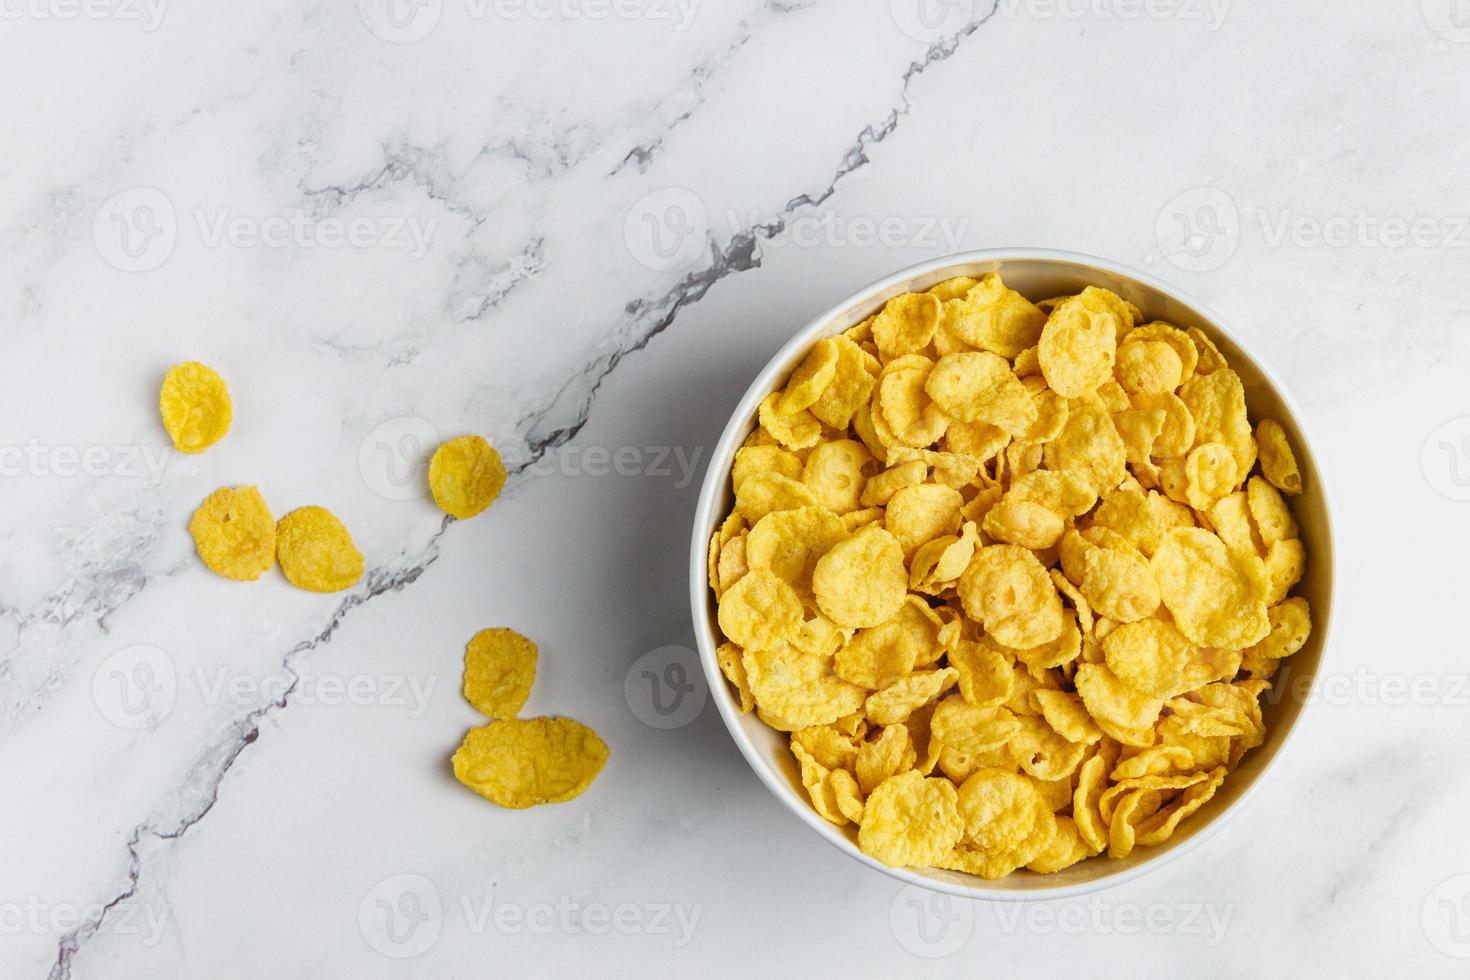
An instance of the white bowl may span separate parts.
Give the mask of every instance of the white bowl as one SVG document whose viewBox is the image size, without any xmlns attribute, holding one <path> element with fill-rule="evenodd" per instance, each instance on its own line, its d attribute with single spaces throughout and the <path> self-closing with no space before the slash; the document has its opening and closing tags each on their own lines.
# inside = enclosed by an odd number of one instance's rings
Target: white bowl
<svg viewBox="0 0 1470 980">
<path fill-rule="evenodd" d="M 759 778 L 794 814 L 827 841 L 861 863 L 902 881 L 965 897 L 1012 900 L 1065 898 L 1133 879 L 1197 847 L 1241 805 L 1285 745 L 1307 703 L 1322 656 L 1330 620 L 1333 572 L 1332 539 L 1326 492 L 1298 412 L 1276 377 L 1212 313 L 1152 276 L 1091 256 L 1044 249 L 998 249 L 965 253 L 929 261 L 894 274 L 855 293 L 802 328 L 760 372 L 740 402 L 712 454 L 696 510 L 691 547 L 690 584 L 695 635 L 712 697 L 734 740 Z M 1304 492 L 1290 501 L 1308 554 L 1307 570 L 1297 591 L 1310 601 L 1314 630 L 1307 644 L 1281 667 L 1263 708 L 1268 736 L 1228 777 L 1213 800 L 1183 824 L 1171 840 L 1159 846 L 1138 848 L 1125 860 L 1097 856 L 1051 876 L 1022 871 L 992 882 L 958 872 L 890 868 L 858 850 L 854 827 L 839 828 L 821 818 L 812 807 L 787 746 L 787 736 L 764 725 L 753 712 L 743 716 L 714 656 L 719 641 L 715 600 L 707 582 L 708 541 L 733 504 L 730 471 L 735 452 L 755 427 L 758 404 L 780 386 L 816 340 L 842 332 L 867 317 L 893 296 L 960 276 L 999 272 L 1007 284 L 1034 301 L 1078 292 L 1087 285 L 1106 287 L 1141 307 L 1146 319 L 1160 319 L 1184 328 L 1198 326 L 1212 338 L 1243 381 L 1252 421 L 1275 417 L 1290 436 L 1302 473 Z"/>
</svg>

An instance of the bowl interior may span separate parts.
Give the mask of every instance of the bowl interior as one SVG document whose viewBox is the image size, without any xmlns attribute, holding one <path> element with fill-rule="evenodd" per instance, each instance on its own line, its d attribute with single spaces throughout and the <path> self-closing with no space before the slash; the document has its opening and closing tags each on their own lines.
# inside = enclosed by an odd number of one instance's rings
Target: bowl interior
<svg viewBox="0 0 1470 980">
<path fill-rule="evenodd" d="M 691 571 L 696 634 L 709 683 L 720 710 L 735 739 L 764 782 L 819 834 L 857 859 L 900 879 L 965 896 L 1000 898 L 1058 898 L 1132 878 L 1200 841 L 1250 790 L 1282 748 L 1304 707 L 1322 656 L 1330 615 L 1333 559 L 1326 497 L 1310 446 L 1284 393 L 1257 361 L 1213 319 L 1149 277 L 1086 256 L 974 253 L 910 269 L 880 282 L 804 329 L 779 353 L 748 392 L 713 454 L 696 518 Z M 1283 664 L 1262 704 L 1267 731 L 1266 743 L 1249 753 L 1211 801 L 1162 846 L 1136 849 L 1127 859 L 1093 858 L 1051 876 L 1021 871 L 991 883 L 958 872 L 889 869 L 858 851 L 854 826 L 839 828 L 818 817 L 809 803 L 784 734 L 766 727 L 753 713 L 741 715 L 714 658 L 717 640 L 716 605 L 705 574 L 709 538 L 734 503 L 729 474 L 734 452 L 755 427 L 756 407 L 764 396 L 779 388 L 813 342 L 857 324 L 895 294 L 924 289 L 952 276 L 975 275 L 998 271 L 1008 285 L 1034 301 L 1078 292 L 1088 284 L 1108 288 L 1139 306 L 1147 320 L 1162 319 L 1182 328 L 1199 327 L 1212 338 L 1242 379 L 1252 422 L 1268 416 L 1281 422 L 1296 449 L 1305 491 L 1290 501 L 1309 559 L 1297 591 L 1310 601 L 1314 630 L 1306 646 Z"/>
</svg>

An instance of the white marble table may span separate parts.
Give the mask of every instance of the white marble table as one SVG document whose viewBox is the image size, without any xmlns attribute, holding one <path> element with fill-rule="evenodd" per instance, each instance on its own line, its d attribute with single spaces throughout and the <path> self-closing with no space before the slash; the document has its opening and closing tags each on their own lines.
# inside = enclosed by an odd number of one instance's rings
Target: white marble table
<svg viewBox="0 0 1470 980">
<path fill-rule="evenodd" d="M 608 0 L 439 0 L 186 5 L 160 0 L 6 0 L 1 4 L 0 307 L 0 976 L 131 978 L 877 974 L 1159 976 L 1463 975 L 1470 966 L 1470 799 L 1466 541 L 1470 526 L 1470 133 L 1470 13 L 1459 0 L 1287 4 L 1194 0 L 897 0 Z M 1019 907 L 957 903 L 937 912 L 821 843 L 760 787 L 698 688 L 673 729 L 656 728 L 635 661 L 691 642 L 685 581 L 688 527 L 704 458 L 749 379 L 798 324 L 877 275 L 947 251 L 1012 244 L 1070 247 L 1152 270 L 1213 303 L 1281 373 L 1303 408 L 1329 476 L 1341 559 L 1326 688 L 1259 795 L 1197 854 L 1092 899 Z M 452 781 L 445 760 L 476 715 L 457 693 L 463 643 L 480 626 L 511 624 L 541 642 L 542 669 L 528 711 L 570 714 L 595 726 L 613 747 L 607 771 L 581 800 L 520 814 L 489 806 Z M 210 489 L 257 482 L 275 509 L 327 504 L 353 528 L 371 567 L 363 586 L 339 597 L 213 578 L 196 561 L 184 524 Z M 482 518 L 446 526 L 413 477 L 413 447 L 468 430 L 489 435 L 518 467 L 505 496 Z M 165 453 L 154 402 L 163 369 L 186 357 L 215 364 L 233 384 L 238 418 L 227 440 L 202 457 Z"/>
</svg>

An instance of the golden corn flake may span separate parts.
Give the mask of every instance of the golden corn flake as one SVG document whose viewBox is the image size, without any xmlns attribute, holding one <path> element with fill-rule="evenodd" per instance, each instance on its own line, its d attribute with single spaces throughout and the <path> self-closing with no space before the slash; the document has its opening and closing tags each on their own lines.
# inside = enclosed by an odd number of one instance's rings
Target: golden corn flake
<svg viewBox="0 0 1470 980">
<path fill-rule="evenodd" d="M 1173 391 L 1184 381 L 1184 366 L 1175 348 L 1165 341 L 1146 339 L 1135 334 L 1131 332 L 1117 351 L 1116 368 L 1117 378 L 1125 390 L 1131 393 L 1159 394 Z"/>
<path fill-rule="evenodd" d="M 468 519 L 481 513 L 498 497 L 507 479 L 507 473 L 499 454 L 485 439 L 475 434 L 447 440 L 437 448 L 431 459 L 429 474 L 430 487 L 435 502 L 442 510 L 459 519 Z"/>
<path fill-rule="evenodd" d="M 1037 420 L 1037 407 L 1025 385 L 1014 375 L 1008 362 L 1001 356 L 983 350 L 950 354 L 941 358 L 929 374 L 924 389 L 948 415 L 963 422 L 995 425 L 1013 435 L 1025 434 Z"/>
<path fill-rule="evenodd" d="M 873 339 L 882 355 L 888 359 L 922 351 L 932 339 L 942 311 L 942 304 L 937 296 L 926 293 L 905 293 L 891 298 L 874 320 L 872 326 Z"/>
<path fill-rule="evenodd" d="M 451 760 L 456 779 L 486 799 L 506 808 L 523 809 L 540 804 L 565 802 L 578 796 L 588 788 L 605 765 L 609 750 L 605 742 L 591 729 L 571 719 L 542 717 L 530 719 L 504 719 L 470 730 Z"/>
<path fill-rule="evenodd" d="M 811 450 L 803 468 L 799 466 L 799 474 L 802 481 L 812 491 L 820 505 L 839 515 L 859 510 L 862 506 L 861 497 L 866 481 L 878 468 L 873 456 L 858 440 L 843 439 L 822 443 Z"/>
<path fill-rule="evenodd" d="M 286 578 L 293 585 L 304 590 L 327 593 L 339 591 L 352 587 L 361 579 L 364 571 L 364 559 L 343 523 L 327 509 L 317 506 L 309 506 L 294 510 L 283 517 L 277 525 L 276 540 L 277 559 Z"/>
<path fill-rule="evenodd" d="M 818 501 L 812 489 L 798 480 L 773 472 L 753 474 L 736 488 L 736 510 L 752 525 L 773 512 L 817 505 Z"/>
<path fill-rule="evenodd" d="M 1161 600 L 1160 589 L 1148 562 L 1130 546 L 1128 550 L 1106 547 L 1093 547 L 1083 554 L 1081 579 L 1077 586 L 1094 612 L 1121 623 L 1130 623 L 1150 615 L 1158 608 Z"/>
<path fill-rule="evenodd" d="M 1185 502 L 1198 511 L 1209 511 L 1216 501 L 1233 492 L 1239 484 L 1237 464 L 1230 448 L 1220 443 L 1201 444 L 1190 452 L 1184 463 L 1184 474 L 1186 482 L 1184 492 Z"/>
<path fill-rule="evenodd" d="M 811 448 L 820 441 L 822 433 L 821 423 L 808 411 L 803 409 L 788 413 L 780 412 L 778 405 L 783 396 L 779 393 L 773 393 L 762 402 L 759 409 L 759 419 L 761 426 L 773 436 L 779 444 L 789 450 L 799 450 Z"/>
<path fill-rule="evenodd" d="M 716 658 L 722 672 L 737 694 L 741 714 L 748 713 L 755 705 L 754 697 L 750 690 L 743 660 L 743 651 L 733 643 L 726 642 L 720 645 L 716 652 Z"/>
<path fill-rule="evenodd" d="M 200 362 L 185 362 L 172 366 L 167 372 L 160 392 L 159 403 L 163 424 L 177 450 L 190 454 L 202 452 L 226 435 L 232 420 L 232 403 L 227 387 L 218 373 Z"/>
<path fill-rule="evenodd" d="M 258 489 L 251 485 L 218 489 L 206 498 L 192 516 L 189 527 L 201 559 L 210 570 L 226 578 L 245 581 L 255 581 L 274 564 L 276 553 L 276 523 Z"/>
<path fill-rule="evenodd" d="M 1246 486 L 1247 500 L 1250 515 L 1258 532 L 1261 544 L 1268 548 L 1283 540 L 1293 539 L 1298 536 L 1298 528 L 1287 504 L 1276 487 L 1261 477 L 1251 477 Z"/>
<path fill-rule="evenodd" d="M 1112 376 L 1117 340 L 1124 327 L 1118 309 L 1102 298 L 1113 294 L 1089 286 L 1082 294 L 1065 299 L 1052 311 L 1043 328 L 1038 346 L 1039 364 L 1049 387 L 1063 397 L 1075 399 L 1091 392 Z"/>
<path fill-rule="evenodd" d="M 1296 496 L 1302 492 L 1302 481 L 1296 458 L 1282 426 L 1274 420 L 1262 419 L 1257 428 L 1262 473 L 1270 484 L 1285 493 Z"/>
<path fill-rule="evenodd" d="M 803 507 L 773 512 L 760 519 L 750 530 L 745 549 L 745 560 L 749 570 L 770 570 L 794 588 L 799 596 L 810 596 L 812 574 L 818 560 L 834 546 L 848 537 L 847 529 L 838 515 L 821 507 Z"/>
<path fill-rule="evenodd" d="M 813 573 L 813 590 L 818 607 L 839 627 L 853 628 L 881 625 L 897 613 L 907 593 L 908 576 L 902 547 L 893 534 L 881 528 L 868 527 L 834 546 L 818 560 Z"/>
<path fill-rule="evenodd" d="M 960 528 L 963 499 L 958 490 L 940 484 L 922 484 L 901 489 L 894 494 L 886 506 L 885 527 L 898 541 L 906 559 L 912 557 L 922 544 L 952 534 Z"/>
<path fill-rule="evenodd" d="M 514 718 L 526 702 L 535 678 L 538 652 L 535 643 L 509 628 L 489 628 L 477 632 L 466 647 L 463 689 L 466 700 L 485 715 L 495 719 Z"/>
<path fill-rule="evenodd" d="M 1121 625 L 1102 639 L 1101 644 L 1107 666 L 1117 678 L 1133 690 L 1156 697 L 1169 697 L 1178 689 L 1190 657 L 1191 647 L 1188 640 L 1170 623 L 1155 618 Z"/>
<path fill-rule="evenodd" d="M 879 367 L 878 361 L 846 337 L 833 338 L 837 353 L 837 360 L 832 379 L 809 408 L 810 413 L 821 422 L 836 429 L 846 429 L 858 408 L 867 404 L 870 395 L 876 383 Z"/>
<path fill-rule="evenodd" d="M 836 374 L 839 357 L 839 348 L 835 339 L 827 338 L 817 342 L 802 363 L 793 373 L 775 408 L 781 415 L 789 415 L 810 408 L 832 382 Z"/>
<path fill-rule="evenodd" d="M 804 471 L 802 460 L 792 452 L 775 445 L 744 446 L 736 452 L 732 469 L 732 484 L 737 490 L 747 477 L 767 474 L 776 474 L 791 479 L 803 479 Z"/>
<path fill-rule="evenodd" d="M 884 446 L 926 447 L 941 439 L 951 419 L 925 390 L 934 363 L 921 355 L 914 354 L 899 358 L 886 365 L 879 381 L 871 417 L 876 436 Z"/>
<path fill-rule="evenodd" d="M 1204 332 L 1145 320 L 1135 305 L 1102 288 L 1034 303 L 989 275 L 949 279 L 922 293 L 897 295 L 862 323 L 813 345 L 779 391 L 768 395 L 731 468 L 735 508 L 710 538 L 707 567 L 723 640 L 715 657 L 740 710 L 785 733 L 802 786 L 817 813 L 838 827 L 856 823 L 860 847 L 889 864 L 954 870 L 983 877 L 1056 873 L 1105 852 L 1116 859 L 1169 840 L 1267 736 L 1260 700 L 1279 664 L 1311 641 L 1311 607 L 1295 593 L 1308 559 L 1288 497 L 1301 489 L 1300 471 L 1279 424 L 1249 418 L 1242 380 Z"/>
<path fill-rule="evenodd" d="M 1109 413 L 1096 396 L 1089 395 L 1071 402 L 1066 423 L 1057 438 L 1045 445 L 1044 458 L 1047 469 L 1069 471 L 1084 482 L 1094 495 L 1103 495 L 1117 487 L 1126 474 L 1126 449 Z"/>
<path fill-rule="evenodd" d="M 717 619 L 722 632 L 733 642 L 744 649 L 773 647 L 794 637 L 803 622 L 801 601 L 792 586 L 773 572 L 762 569 L 748 572 L 726 592 L 719 602 Z"/>
<path fill-rule="evenodd" d="M 867 715 L 875 723 L 888 725 L 904 721 L 911 713 L 932 701 L 958 681 L 958 672 L 951 667 L 933 671 L 921 671 L 909 674 L 867 697 L 865 708 Z"/>
<path fill-rule="evenodd" d="M 1186 332 L 1162 321 L 1156 321 L 1136 327 L 1128 333 L 1124 343 L 1161 342 L 1167 344 L 1174 352 L 1180 363 L 1180 383 L 1187 381 L 1194 375 L 1199 361 L 1199 352 L 1194 342 Z"/>
<path fill-rule="evenodd" d="M 1041 337 L 1046 315 L 1019 293 L 1005 286 L 999 275 L 988 273 L 961 298 L 946 298 L 944 324 L 947 330 L 972 348 L 989 351 L 1009 359 L 1017 358 L 1024 350 L 1034 347 Z"/>
<path fill-rule="evenodd" d="M 887 624 L 857 631 L 849 641 L 835 653 L 834 668 L 837 677 L 870 690 L 883 688 L 908 675 L 914 668 L 918 655 L 918 648 L 913 636 L 896 624 Z"/>
<path fill-rule="evenodd" d="M 1014 545 L 995 545 L 980 549 L 959 582 L 958 591 L 965 613 L 983 625 L 986 631 L 1005 646 L 1017 649 L 1035 647 L 1055 639 L 1062 631 L 1064 624 L 1060 599 L 1046 569 L 1030 550 Z"/>
<path fill-rule="evenodd" d="M 1167 534 L 1150 563 L 1164 603 L 1181 631 L 1193 644 L 1239 650 L 1261 640 L 1269 631 L 1267 603 L 1270 587 L 1265 564 L 1255 555 L 1228 549 L 1216 535 L 1200 528 L 1175 528 Z"/>
<path fill-rule="evenodd" d="M 958 808 L 958 794 L 953 784 L 946 779 L 925 777 L 914 770 L 890 777 L 875 788 L 866 801 L 858 838 L 859 847 L 865 853 L 891 867 L 924 867 L 938 864 L 958 843 L 965 829 Z"/>
<path fill-rule="evenodd" d="M 747 681 L 758 705 L 782 719 L 788 729 L 830 724 L 860 708 L 867 693 L 863 688 L 848 683 L 837 676 L 828 660 L 799 650 L 793 646 L 782 644 L 766 649 L 746 649 L 744 659 Z"/>
</svg>

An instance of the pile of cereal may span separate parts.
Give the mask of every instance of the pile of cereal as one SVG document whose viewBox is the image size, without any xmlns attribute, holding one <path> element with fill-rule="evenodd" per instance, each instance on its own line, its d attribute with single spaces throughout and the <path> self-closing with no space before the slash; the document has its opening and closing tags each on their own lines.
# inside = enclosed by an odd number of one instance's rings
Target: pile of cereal
<svg viewBox="0 0 1470 980">
<path fill-rule="evenodd" d="M 817 343 L 784 386 L 759 405 L 759 426 L 734 457 L 734 508 L 709 545 L 709 579 L 718 601 L 719 663 L 745 710 L 785 733 L 816 811 L 836 825 L 856 824 L 860 849 L 891 866 L 938 867 L 997 879 L 1021 868 L 1050 874 L 1105 850 L 1114 858 L 1166 841 L 1265 734 L 1259 698 L 1282 659 L 1303 647 L 1312 626 L 1306 598 L 1291 595 L 1307 559 L 1284 494 L 1301 493 L 1301 475 L 1281 425 L 1266 418 L 1252 431 L 1241 380 L 1204 332 L 1143 320 L 1140 310 L 1104 288 L 1034 304 L 990 273 L 897 296 L 860 325 Z"/>
</svg>

